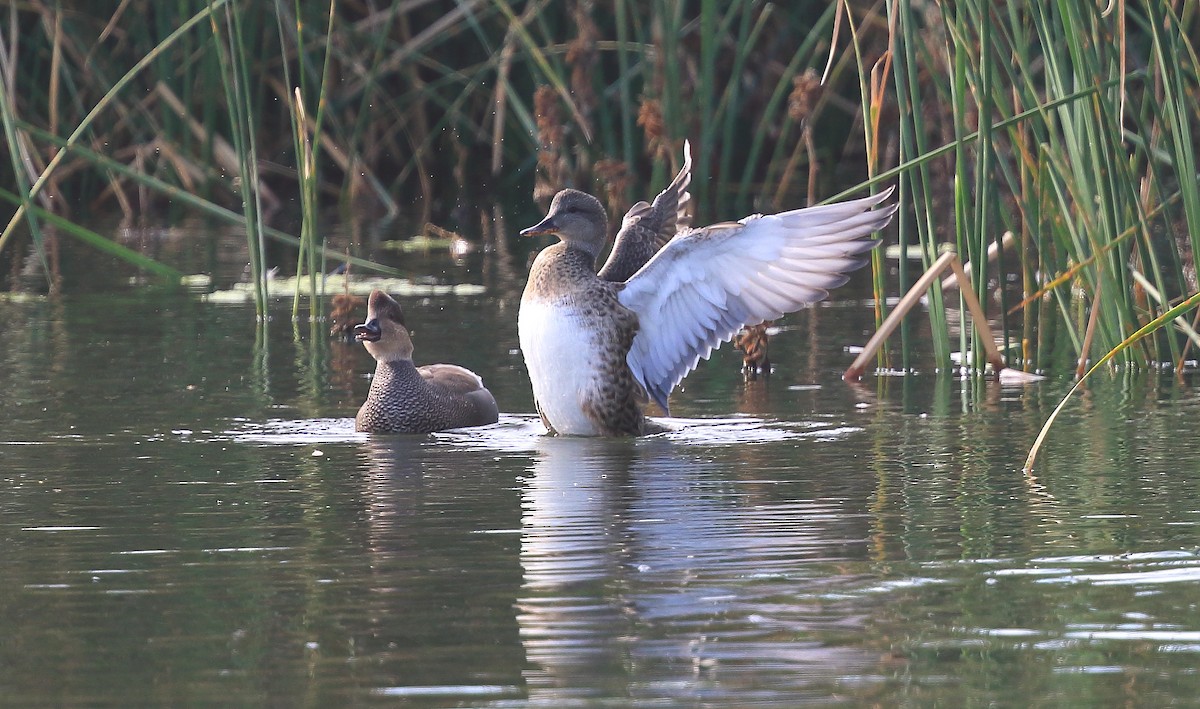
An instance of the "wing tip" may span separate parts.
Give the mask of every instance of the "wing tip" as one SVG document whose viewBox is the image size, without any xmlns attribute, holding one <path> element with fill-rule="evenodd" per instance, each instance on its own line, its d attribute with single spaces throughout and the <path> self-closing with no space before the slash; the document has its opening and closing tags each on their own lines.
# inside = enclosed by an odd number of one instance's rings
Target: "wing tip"
<svg viewBox="0 0 1200 709">
<path fill-rule="evenodd" d="M 665 415 L 670 416 L 669 404 L 668 403 L 669 394 L 663 395 L 656 392 L 652 396 L 652 398 L 657 405 L 662 409 Z"/>
</svg>

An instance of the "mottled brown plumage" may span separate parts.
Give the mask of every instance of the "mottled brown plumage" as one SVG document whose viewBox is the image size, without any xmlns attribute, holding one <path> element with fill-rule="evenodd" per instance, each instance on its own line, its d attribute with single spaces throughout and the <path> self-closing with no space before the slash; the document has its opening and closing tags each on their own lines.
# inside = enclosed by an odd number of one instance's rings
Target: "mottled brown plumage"
<svg viewBox="0 0 1200 709">
<path fill-rule="evenodd" d="M 691 223 L 686 208 L 691 196 L 688 190 L 691 179 L 691 166 L 690 151 L 685 143 L 684 162 L 679 172 L 671 183 L 650 203 L 638 202 L 629 209 L 615 238 L 613 247 L 604 265 L 597 274 L 601 279 L 613 282 L 623 282 L 629 279 L 680 231 L 686 228 Z"/>
<path fill-rule="evenodd" d="M 655 202 L 660 208 L 670 204 L 669 213 L 643 204 L 631 210 L 632 217 L 650 217 L 636 228 L 622 228 L 629 243 L 616 245 L 600 275 L 594 269 L 607 237 L 607 217 L 598 199 L 573 189 L 557 193 L 545 218 L 522 235 L 554 234 L 561 242 L 545 248 L 533 262 L 518 316 L 519 337 L 538 410 L 551 433 L 591 436 L 637 435 L 648 431 L 642 408 L 651 399 L 668 414 L 668 395 L 684 376 L 745 324 L 772 319 L 827 296 L 827 290 L 845 282 L 848 272 L 867 262 L 866 254 L 876 243 L 869 235 L 887 224 L 895 210 L 879 206 L 888 194 L 837 204 L 745 218 L 698 229 L 676 230 L 686 192 L 686 176 L 680 176 Z"/>
<path fill-rule="evenodd" d="M 593 254 L 560 242 L 544 250 L 535 260 L 522 301 L 522 310 L 527 314 L 540 306 L 553 308 L 568 313 L 569 325 L 575 332 L 574 341 L 566 346 L 584 348 L 593 355 L 596 366 L 594 375 L 571 386 L 549 390 L 535 385 L 535 399 L 539 412 L 549 431 L 556 433 L 579 434 L 578 426 L 568 423 L 555 426 L 547 416 L 547 411 L 558 410 L 561 399 L 568 399 L 583 412 L 596 432 L 589 435 L 615 436 L 640 435 L 644 432 L 643 404 L 625 360 L 637 328 L 637 316 L 618 302 L 617 295 L 620 285 L 596 278 Z M 551 294 L 547 301 L 538 294 Z M 522 346 L 529 354 L 535 348 Z"/>
<path fill-rule="evenodd" d="M 639 435 L 660 428 L 648 422 L 642 412 L 647 400 L 625 361 L 638 329 L 638 317 L 617 300 L 621 284 L 635 273 L 690 222 L 685 208 L 690 199 L 691 153 L 685 149 L 683 165 L 674 179 L 651 203 L 638 202 L 626 213 L 605 263 L 597 274 L 596 264 L 607 235 L 607 216 L 602 205 L 593 196 L 574 190 L 563 190 L 554 197 L 546 220 L 522 234 L 555 233 L 565 236 L 562 242 L 543 250 L 533 263 L 522 301 L 522 348 L 527 358 L 539 349 L 528 339 L 530 331 L 546 332 L 546 323 L 529 324 L 551 309 L 563 317 L 549 329 L 568 332 L 569 347 L 582 347 L 594 355 L 594 366 L 585 377 L 578 369 L 567 375 L 574 380 L 567 385 L 549 388 L 534 380 L 535 400 L 541 419 L 551 433 L 612 436 Z M 547 410 L 574 410 L 577 414 L 560 421 L 560 432 L 547 415 Z M 554 368 L 553 354 L 531 364 L 531 372 Z"/>
<path fill-rule="evenodd" d="M 498 421 L 498 410 L 494 399 L 476 374 L 460 366 L 439 364 L 417 367 L 412 362 L 413 344 L 404 322 L 401 306 L 384 292 L 375 289 L 369 297 L 367 321 L 355 327 L 355 335 L 376 360 L 376 368 L 367 399 L 356 416 L 356 431 L 376 433 L 428 433 L 441 430 L 490 424 Z"/>
</svg>

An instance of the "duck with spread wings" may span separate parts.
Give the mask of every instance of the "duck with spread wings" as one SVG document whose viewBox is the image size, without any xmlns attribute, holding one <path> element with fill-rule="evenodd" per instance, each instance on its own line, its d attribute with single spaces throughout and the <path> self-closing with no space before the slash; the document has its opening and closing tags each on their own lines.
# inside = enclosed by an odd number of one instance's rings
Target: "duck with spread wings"
<svg viewBox="0 0 1200 709">
<path fill-rule="evenodd" d="M 595 267 L 607 237 L 607 215 L 597 198 L 575 189 L 562 190 L 554 198 L 545 219 L 521 232 L 522 236 L 554 234 L 560 241 L 542 250 L 533 263 L 518 315 L 519 337 L 539 414 L 551 434 L 587 436 L 643 435 L 648 429 L 643 406 L 651 399 L 667 413 L 670 390 L 721 342 L 729 340 L 745 324 L 774 319 L 821 299 L 869 260 L 868 253 L 878 242 L 870 236 L 891 220 L 896 206 L 882 206 L 892 190 L 868 198 L 740 219 L 699 228 L 686 228 L 683 208 L 689 198 L 690 156 L 685 145 L 684 168 L 652 204 L 638 203 L 627 213 L 609 258 L 598 273 Z"/>
</svg>

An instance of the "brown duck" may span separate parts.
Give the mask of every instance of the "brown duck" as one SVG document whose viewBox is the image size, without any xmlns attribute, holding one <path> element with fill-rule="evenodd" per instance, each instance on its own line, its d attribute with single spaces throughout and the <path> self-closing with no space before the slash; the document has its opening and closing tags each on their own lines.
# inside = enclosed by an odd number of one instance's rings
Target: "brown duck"
<svg viewBox="0 0 1200 709">
<path fill-rule="evenodd" d="M 354 327 L 355 338 L 362 343 L 377 362 L 367 399 L 356 416 L 356 431 L 375 433 L 428 433 L 442 430 L 491 424 L 498 420 L 498 408 L 492 395 L 484 386 L 480 377 L 466 368 L 448 364 L 437 364 L 418 367 L 412 362 L 413 344 L 404 322 L 402 309 L 396 301 L 380 290 L 373 290 L 368 299 L 367 321 Z"/>
<path fill-rule="evenodd" d="M 527 235 L 555 234 L 561 241 L 542 250 L 534 262 L 520 305 L 518 320 L 519 338 L 540 416 L 550 432 L 566 435 L 599 436 L 640 435 L 648 431 L 642 408 L 651 399 L 667 411 L 670 391 L 723 341 L 727 341 L 746 324 L 772 320 L 822 298 L 868 260 L 867 254 L 878 242 L 869 236 L 889 223 L 896 207 L 881 206 L 891 191 L 863 199 L 743 219 L 694 229 L 677 229 L 676 208 L 685 201 L 690 160 L 685 146 L 684 171 L 651 205 L 638 204 L 627 214 L 605 268 L 598 275 L 595 265 L 607 239 L 607 217 L 601 203 L 591 195 L 570 189 L 557 193 L 544 220 L 520 233 Z M 664 237 L 665 245 L 652 245 L 645 259 L 631 261 L 632 268 L 610 268 L 631 251 L 621 243 L 648 214 L 660 218 L 651 232 Z"/>
</svg>

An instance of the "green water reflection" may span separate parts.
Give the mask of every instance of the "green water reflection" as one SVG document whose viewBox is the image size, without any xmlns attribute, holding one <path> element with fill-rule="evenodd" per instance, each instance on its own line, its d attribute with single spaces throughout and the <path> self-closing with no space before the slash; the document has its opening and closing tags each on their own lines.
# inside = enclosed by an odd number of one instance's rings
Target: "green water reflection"
<svg viewBox="0 0 1200 709">
<path fill-rule="evenodd" d="M 672 400 L 681 430 L 641 441 L 556 440 L 540 436 L 517 346 L 511 298 L 415 299 L 405 302 L 421 361 L 453 360 L 481 373 L 506 412 L 496 427 L 417 438 L 355 435 L 350 419 L 366 391 L 370 359 L 355 345 L 303 338 L 296 343 L 283 306 L 259 341 L 249 308 L 209 305 L 178 296 L 90 295 L 60 301 L 0 302 L 0 536 L 0 705 L 447 706 L 793 706 L 807 702 L 911 706 L 1172 704 L 1192 701 L 1200 692 L 1200 552 L 1199 395 L 1193 381 L 1138 374 L 1098 382 L 1062 417 L 1034 477 L 1019 471 L 1030 440 L 1069 382 L 1010 388 L 926 376 L 844 385 L 837 376 L 871 319 L 868 308 L 848 302 L 795 314 L 771 346 L 777 372 L 767 380 L 742 382 L 735 354 L 722 350 Z"/>
</svg>

